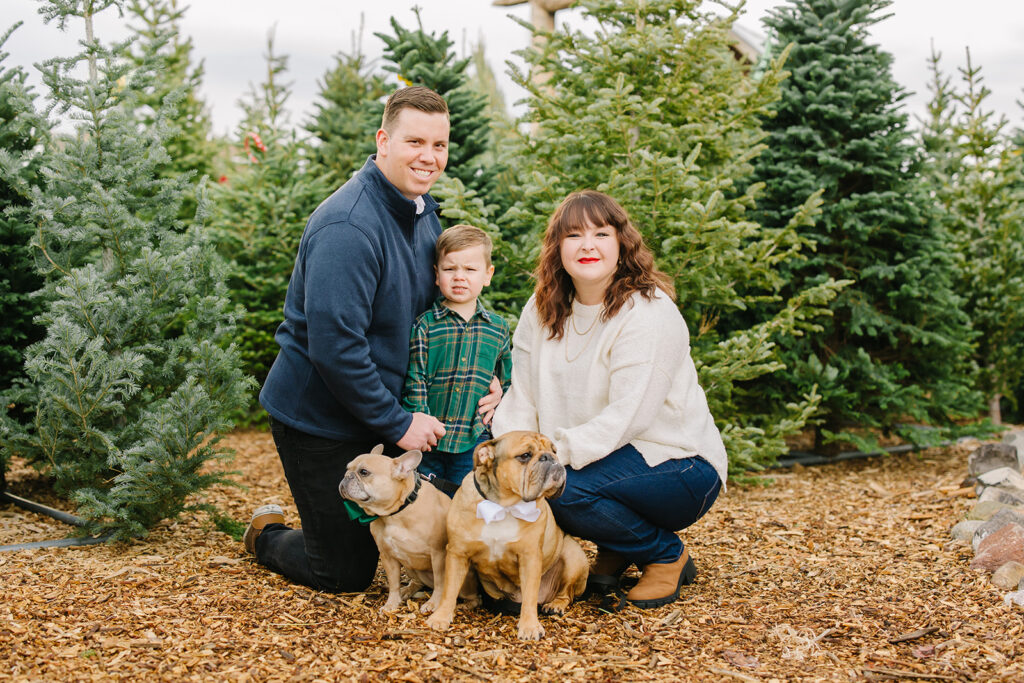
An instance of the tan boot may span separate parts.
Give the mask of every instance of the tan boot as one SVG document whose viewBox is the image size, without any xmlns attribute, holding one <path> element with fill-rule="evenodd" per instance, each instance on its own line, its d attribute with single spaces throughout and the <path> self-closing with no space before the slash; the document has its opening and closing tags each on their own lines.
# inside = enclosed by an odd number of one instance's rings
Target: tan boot
<svg viewBox="0 0 1024 683">
<path fill-rule="evenodd" d="M 645 566 L 639 581 L 626 596 L 628 602 L 640 608 L 652 608 L 670 604 L 678 598 L 680 587 L 692 583 L 696 575 L 696 568 L 686 549 L 673 563 L 653 563 Z"/>
<path fill-rule="evenodd" d="M 243 538 L 243 543 L 246 550 L 250 553 L 255 554 L 255 543 L 257 538 L 267 524 L 278 523 L 283 524 L 285 521 L 282 508 L 274 504 L 269 504 L 257 508 L 252 515 L 251 520 L 244 533 Z"/>
</svg>

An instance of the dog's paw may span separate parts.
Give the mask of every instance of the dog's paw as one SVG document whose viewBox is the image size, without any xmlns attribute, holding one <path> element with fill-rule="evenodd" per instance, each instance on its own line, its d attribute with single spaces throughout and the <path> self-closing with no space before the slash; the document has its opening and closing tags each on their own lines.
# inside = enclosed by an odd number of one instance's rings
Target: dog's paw
<svg viewBox="0 0 1024 683">
<path fill-rule="evenodd" d="M 419 608 L 420 613 L 425 615 L 433 613 L 439 606 L 441 601 L 438 593 L 434 595 Z"/>
<path fill-rule="evenodd" d="M 385 603 L 381 606 L 380 611 L 383 613 L 393 612 L 399 609 L 403 603 L 402 599 L 397 595 L 389 595 L 389 596 Z"/>
<path fill-rule="evenodd" d="M 568 599 L 560 598 L 546 603 L 540 607 L 541 613 L 548 615 L 555 615 L 560 616 L 564 615 L 569 606 L 570 602 Z"/>
<path fill-rule="evenodd" d="M 426 621 L 427 624 L 431 629 L 439 631 L 444 631 L 448 629 L 451 623 L 452 618 L 451 615 L 445 615 L 437 611 L 435 611 Z"/>
<path fill-rule="evenodd" d="M 518 638 L 521 640 L 540 640 L 545 634 L 543 626 L 537 621 L 530 623 L 525 623 L 520 620 L 518 627 Z"/>
</svg>

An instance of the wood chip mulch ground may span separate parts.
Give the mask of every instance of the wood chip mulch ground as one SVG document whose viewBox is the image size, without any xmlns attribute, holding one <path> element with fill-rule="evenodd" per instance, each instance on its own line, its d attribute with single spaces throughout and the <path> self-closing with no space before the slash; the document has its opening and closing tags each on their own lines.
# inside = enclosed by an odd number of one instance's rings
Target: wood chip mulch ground
<svg viewBox="0 0 1024 683">
<path fill-rule="evenodd" d="M 1024 681 L 1024 609 L 1006 606 L 986 574 L 970 571 L 971 548 L 949 538 L 949 530 L 975 502 L 960 485 L 966 473 L 966 456 L 976 443 L 944 449 L 772 473 L 776 483 L 766 487 L 732 486 L 703 520 L 683 534 L 700 573 L 678 602 L 658 609 L 603 613 L 594 601 L 575 604 L 564 618 L 542 617 L 548 635 L 537 644 L 517 641 L 515 619 L 460 609 L 450 632 L 432 633 L 413 604 L 392 615 L 380 614 L 384 588 L 382 573 L 366 593 L 330 595 L 293 585 L 257 565 L 229 535 L 217 530 L 208 515 L 190 516 L 158 527 L 144 540 L 120 545 L 0 552 L 0 680 L 33 681 L 144 680 L 189 681 L 846 681 L 851 680 Z M 240 470 L 245 489 L 221 487 L 206 496 L 224 513 L 242 522 L 259 503 L 278 501 L 295 517 L 271 440 L 264 432 L 239 432 L 225 439 L 238 457 L 224 467 Z M 0 545 L 61 538 L 71 527 L 6 504 L 0 506 Z M 14 494 L 56 506 L 67 506 L 49 496 L 44 483 L 16 464 L 8 474 Z"/>
</svg>

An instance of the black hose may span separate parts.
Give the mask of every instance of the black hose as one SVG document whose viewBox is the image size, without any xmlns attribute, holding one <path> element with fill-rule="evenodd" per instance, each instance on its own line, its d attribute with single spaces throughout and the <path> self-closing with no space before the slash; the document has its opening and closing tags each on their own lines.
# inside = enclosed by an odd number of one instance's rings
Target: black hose
<svg viewBox="0 0 1024 683">
<path fill-rule="evenodd" d="M 38 548 L 67 547 L 92 545 L 107 542 L 113 534 L 106 534 L 98 537 L 79 537 L 50 540 L 0 546 L 0 552 L 37 549 Z"/>
<path fill-rule="evenodd" d="M 86 520 L 76 516 L 15 495 L 7 491 L 0 491 L 0 502 L 8 501 L 24 509 L 48 516 L 70 525 L 81 527 L 87 524 Z M 97 537 L 79 537 L 58 539 L 0 546 L 0 552 L 9 551 L 28 550 L 40 548 L 83 546 L 97 544 L 105 542 L 110 539 L 111 533 Z"/>
<path fill-rule="evenodd" d="M 73 526 L 85 526 L 88 522 L 81 518 L 60 510 L 54 509 L 39 503 L 22 498 L 3 490 L 0 494 L 0 502 L 6 500 L 11 502 L 18 506 L 31 511 L 46 515 Z"/>
</svg>

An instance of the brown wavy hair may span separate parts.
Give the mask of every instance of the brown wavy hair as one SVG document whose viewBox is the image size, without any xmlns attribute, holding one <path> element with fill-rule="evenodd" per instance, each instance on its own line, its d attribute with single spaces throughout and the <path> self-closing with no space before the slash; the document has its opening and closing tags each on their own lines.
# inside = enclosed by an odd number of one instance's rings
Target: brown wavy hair
<svg viewBox="0 0 1024 683">
<path fill-rule="evenodd" d="M 656 268 L 653 253 L 644 243 L 641 233 L 633 226 L 625 209 L 610 196 L 593 190 L 583 190 L 569 194 L 556 209 L 549 222 L 543 238 L 540 260 L 536 270 L 535 302 L 541 323 L 549 329 L 549 338 L 557 340 L 563 336 L 566 321 L 570 314 L 575 290 L 572 280 L 562 263 L 560 252 L 561 242 L 567 234 L 592 226 L 609 226 L 615 229 L 619 244 L 618 264 L 611 283 L 605 293 L 602 320 L 606 321 L 615 315 L 636 291 L 649 300 L 653 299 L 656 289 L 660 289 L 674 301 L 675 291 L 671 278 Z"/>
</svg>

